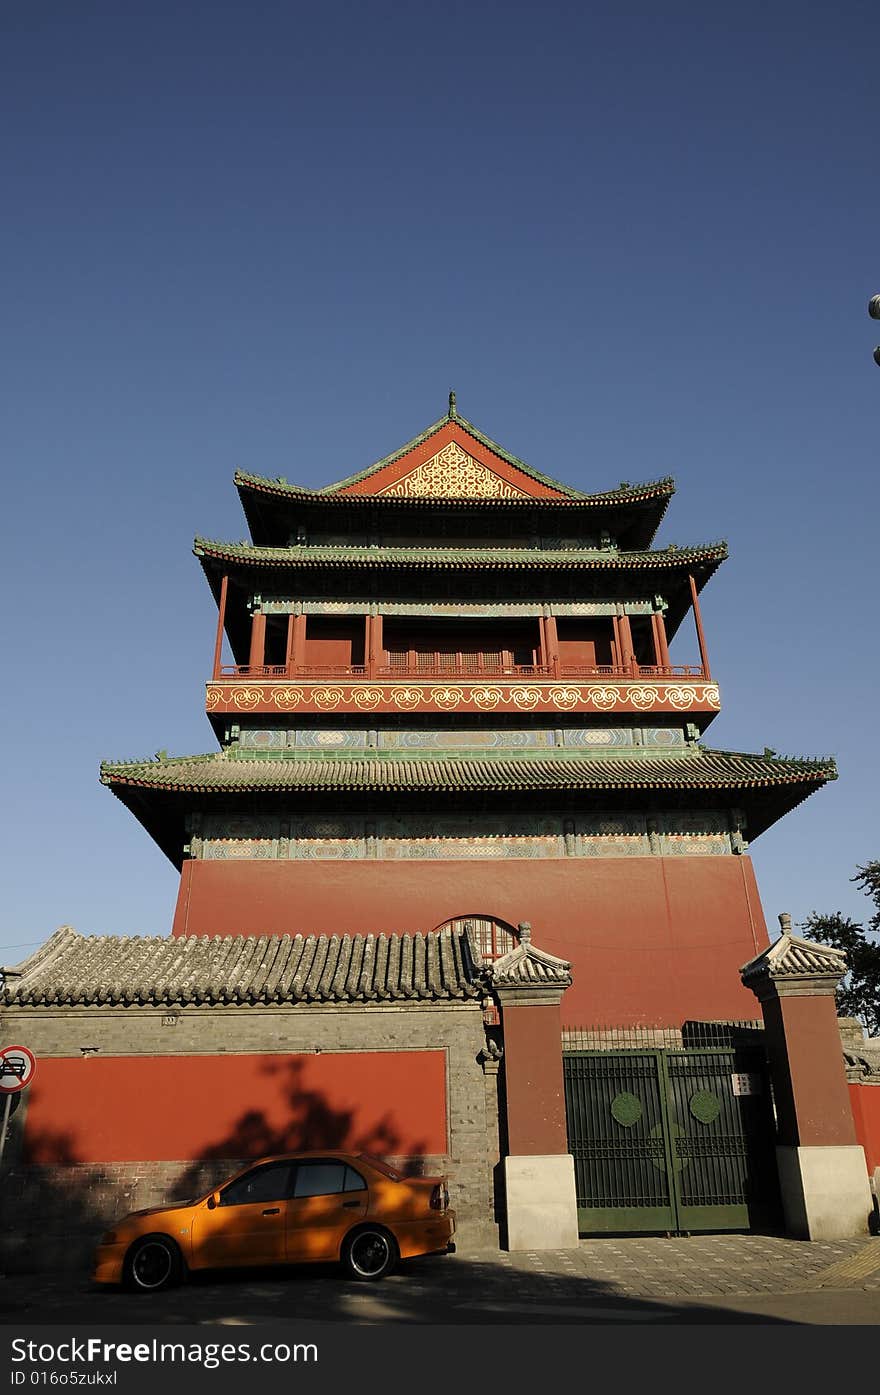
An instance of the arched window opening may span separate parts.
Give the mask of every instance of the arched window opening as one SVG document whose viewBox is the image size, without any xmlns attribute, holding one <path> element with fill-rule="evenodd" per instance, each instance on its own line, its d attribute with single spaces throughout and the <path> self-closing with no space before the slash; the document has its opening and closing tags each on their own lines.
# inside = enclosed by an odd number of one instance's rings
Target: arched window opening
<svg viewBox="0 0 880 1395">
<path fill-rule="evenodd" d="M 467 933 L 475 953 L 486 963 L 494 962 L 515 948 L 519 942 L 519 936 L 514 927 L 504 921 L 487 916 L 469 915 L 452 919 L 437 927 L 437 931 L 448 929 L 455 933 Z"/>
</svg>

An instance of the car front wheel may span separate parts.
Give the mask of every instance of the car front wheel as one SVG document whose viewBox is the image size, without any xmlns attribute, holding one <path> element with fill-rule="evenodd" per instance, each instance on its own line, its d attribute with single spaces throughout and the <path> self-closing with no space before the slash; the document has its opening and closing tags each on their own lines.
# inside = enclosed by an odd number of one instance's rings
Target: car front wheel
<svg viewBox="0 0 880 1395">
<path fill-rule="evenodd" d="M 369 1226 L 355 1232 L 347 1238 L 342 1253 L 342 1262 L 349 1276 L 353 1279 L 371 1281 L 381 1279 L 392 1271 L 398 1261 L 398 1252 L 395 1240 L 384 1228 Z"/>
<path fill-rule="evenodd" d="M 143 1292 L 160 1291 L 181 1281 L 183 1266 L 179 1250 L 173 1241 L 165 1236 L 157 1234 L 143 1237 L 132 1246 L 126 1258 L 125 1269 L 125 1283 L 128 1288 Z"/>
</svg>

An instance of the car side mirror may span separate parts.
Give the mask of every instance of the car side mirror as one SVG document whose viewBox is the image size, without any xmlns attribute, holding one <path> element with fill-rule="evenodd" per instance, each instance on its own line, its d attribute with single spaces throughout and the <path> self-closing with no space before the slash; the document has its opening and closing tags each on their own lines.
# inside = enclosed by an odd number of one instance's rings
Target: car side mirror
<svg viewBox="0 0 880 1395">
<path fill-rule="evenodd" d="M 220 1203 L 220 1195 L 219 1191 L 215 1191 L 208 1199 L 207 1203 L 208 1209 L 215 1209 Z"/>
</svg>

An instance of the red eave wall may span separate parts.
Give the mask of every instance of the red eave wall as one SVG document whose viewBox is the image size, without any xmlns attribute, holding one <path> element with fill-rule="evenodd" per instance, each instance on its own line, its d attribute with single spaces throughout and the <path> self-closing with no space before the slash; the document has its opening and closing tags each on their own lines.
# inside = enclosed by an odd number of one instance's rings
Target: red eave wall
<svg viewBox="0 0 880 1395">
<path fill-rule="evenodd" d="M 564 493 L 545 484 L 513 466 L 474 438 L 457 423 L 450 421 L 404 456 L 360 480 L 332 492 L 343 494 L 371 495 L 378 494 L 425 462 L 431 459 L 451 441 L 455 441 L 466 453 L 526 495 L 537 498 L 566 498 Z"/>
<path fill-rule="evenodd" d="M 679 1024 L 686 1019 L 759 1018 L 757 1000 L 740 984 L 739 968 L 769 943 L 750 858 L 726 856 L 527 860 L 315 862 L 190 861 L 184 864 L 173 934 L 365 933 L 430 931 L 449 919 L 471 915 L 492 917 L 514 924 L 530 921 L 536 946 L 573 962 L 574 983 L 561 1002 L 563 1021 L 569 1025 Z"/>
</svg>

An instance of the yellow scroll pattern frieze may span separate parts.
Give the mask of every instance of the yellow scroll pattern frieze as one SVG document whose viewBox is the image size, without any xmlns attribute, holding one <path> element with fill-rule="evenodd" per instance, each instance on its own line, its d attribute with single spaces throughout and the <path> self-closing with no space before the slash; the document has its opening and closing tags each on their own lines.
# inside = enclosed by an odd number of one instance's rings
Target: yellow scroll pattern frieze
<svg viewBox="0 0 880 1395">
<path fill-rule="evenodd" d="M 396 497 L 471 497 L 504 498 L 527 497 L 526 491 L 518 489 L 469 455 L 456 442 L 452 441 L 431 458 L 381 491 L 381 495 Z"/>
<path fill-rule="evenodd" d="M 604 684 L 419 685 L 294 685 L 208 684 L 207 689 L 207 710 L 253 712 L 261 708 L 290 712 L 303 707 L 325 712 L 352 707 L 368 713 L 378 709 L 405 713 L 420 710 L 450 711 L 469 708 L 489 712 L 499 708 L 523 711 L 626 711 L 645 712 L 665 708 L 680 712 L 692 710 L 720 710 L 719 688 L 713 683 L 630 683 Z"/>
</svg>

